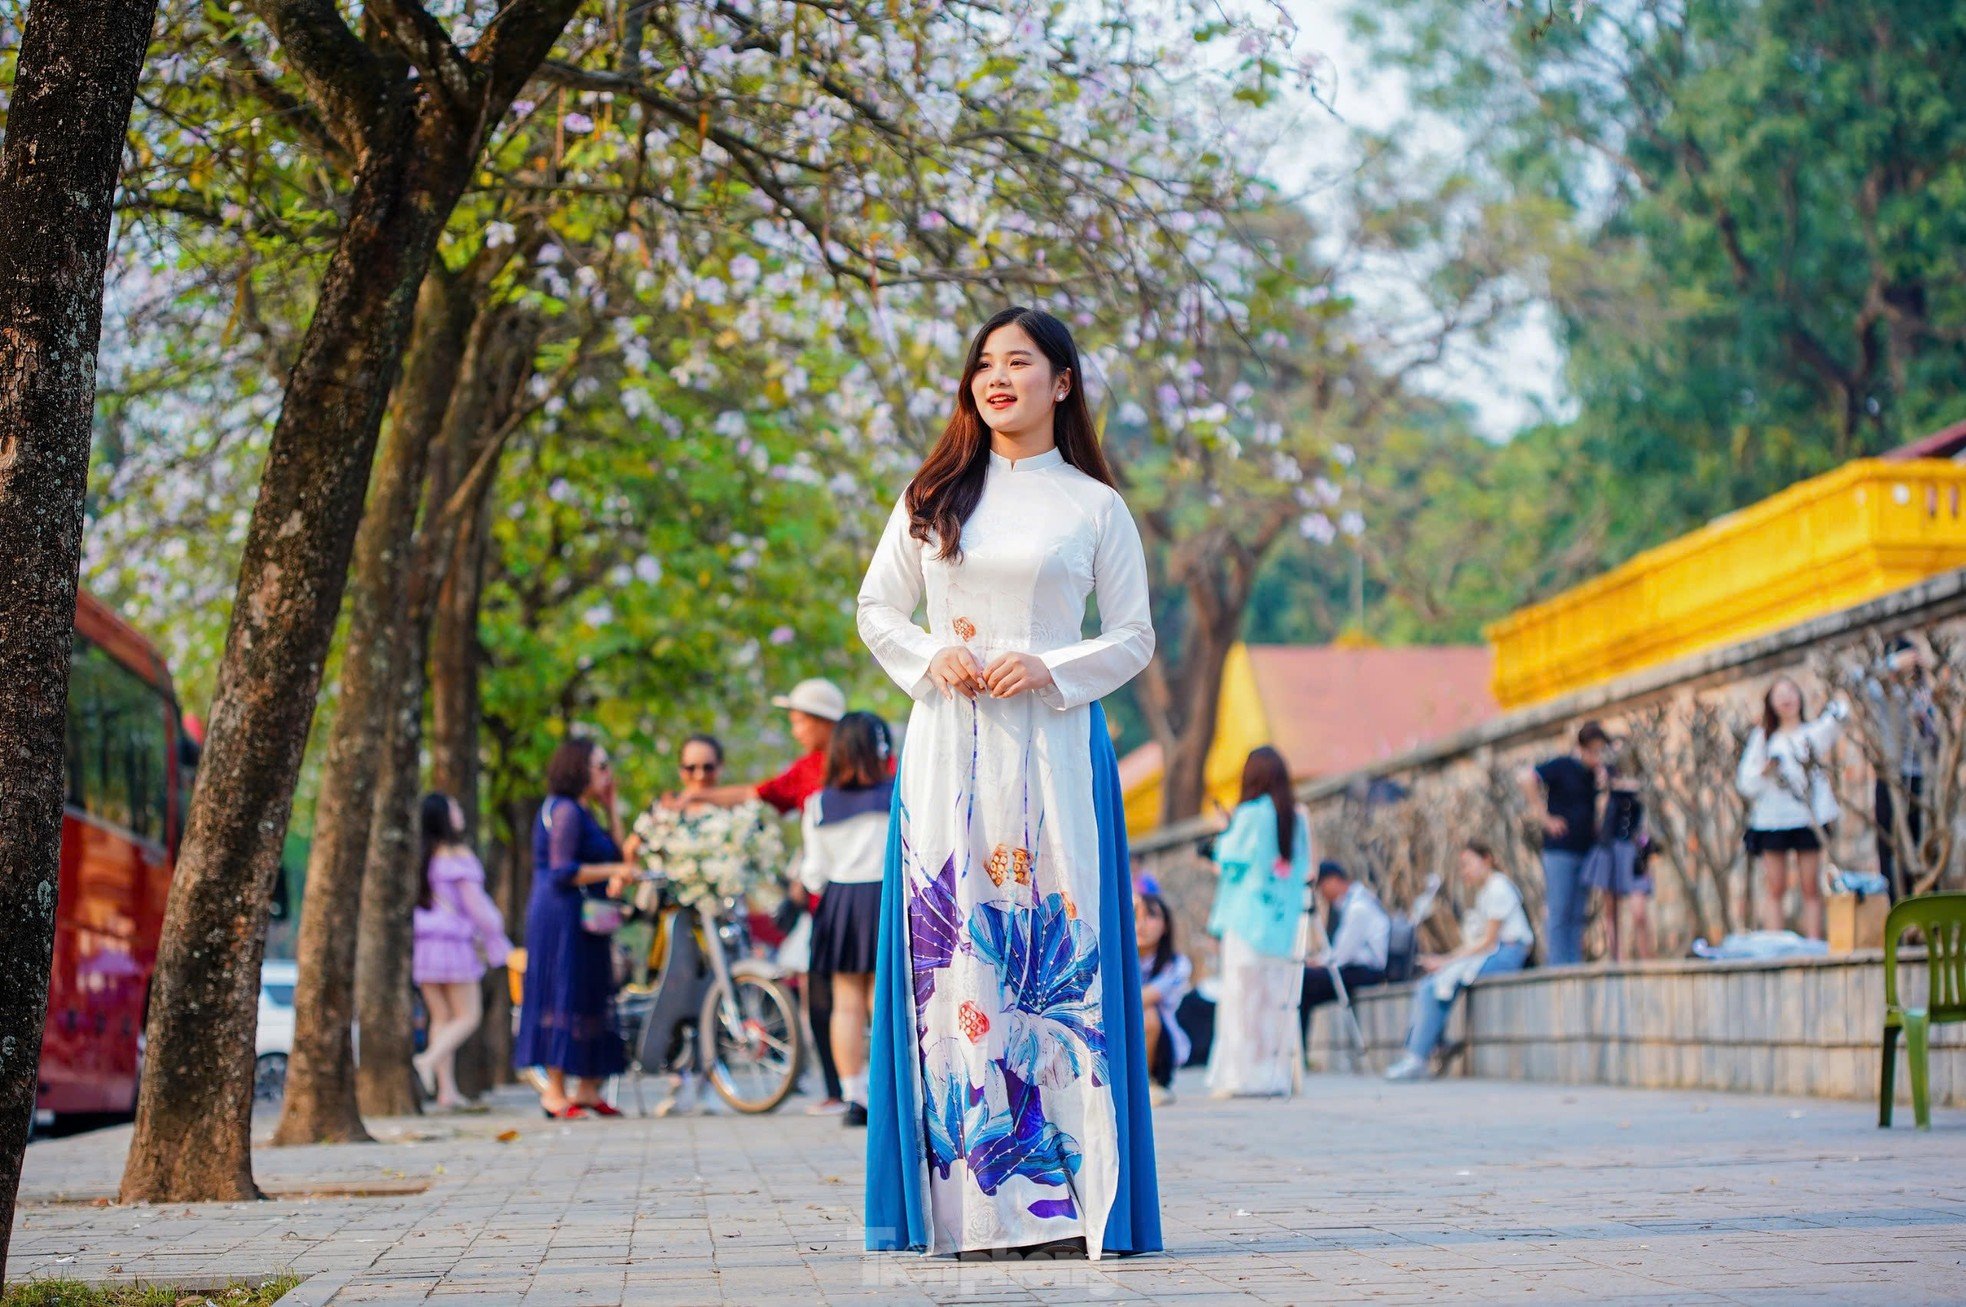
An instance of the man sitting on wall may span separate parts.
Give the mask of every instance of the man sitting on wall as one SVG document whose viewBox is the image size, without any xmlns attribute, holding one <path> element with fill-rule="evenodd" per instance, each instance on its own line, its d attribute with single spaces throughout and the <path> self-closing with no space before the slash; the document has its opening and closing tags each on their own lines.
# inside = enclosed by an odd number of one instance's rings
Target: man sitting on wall
<svg viewBox="0 0 1966 1307">
<path fill-rule="evenodd" d="M 1335 861 L 1325 860 L 1318 867 L 1315 885 L 1316 893 L 1327 904 L 1329 949 L 1307 961 L 1300 1003 L 1300 1018 L 1307 1044 L 1314 1008 L 1337 999 L 1337 989 L 1332 972 L 1334 967 L 1348 994 L 1385 982 L 1391 926 L 1390 918 L 1372 890 L 1365 884 L 1353 881 L 1345 868 Z"/>
</svg>

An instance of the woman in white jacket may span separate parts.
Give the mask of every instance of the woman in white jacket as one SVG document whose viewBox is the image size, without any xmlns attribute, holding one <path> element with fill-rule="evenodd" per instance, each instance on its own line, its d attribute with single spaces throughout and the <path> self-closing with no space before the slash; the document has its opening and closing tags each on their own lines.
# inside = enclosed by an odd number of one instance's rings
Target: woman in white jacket
<svg viewBox="0 0 1966 1307">
<path fill-rule="evenodd" d="M 1831 759 L 1848 707 L 1840 700 L 1831 701 L 1821 717 L 1808 719 L 1800 686 L 1785 676 L 1775 681 L 1765 695 L 1762 722 L 1750 736 L 1737 772 L 1737 788 L 1750 801 L 1745 845 L 1760 871 L 1759 925 L 1763 930 L 1780 930 L 1786 927 L 1784 907 L 1792 868 L 1802 896 L 1801 931 L 1812 940 L 1824 937 L 1824 912 L 1820 872 L 1823 837 L 1840 815 L 1831 780 Z"/>
</svg>

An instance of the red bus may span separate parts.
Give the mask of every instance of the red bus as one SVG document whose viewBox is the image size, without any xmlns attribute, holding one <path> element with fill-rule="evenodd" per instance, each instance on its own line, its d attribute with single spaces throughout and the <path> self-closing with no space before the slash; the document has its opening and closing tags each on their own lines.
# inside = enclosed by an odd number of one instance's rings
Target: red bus
<svg viewBox="0 0 1966 1307">
<path fill-rule="evenodd" d="M 80 1119 L 133 1114 L 138 1080 L 140 1044 L 170 879 L 189 794 L 188 779 L 196 748 L 186 742 L 169 672 L 155 648 L 100 603 L 83 593 L 78 598 L 66 738 L 66 791 L 49 1007 L 39 1068 L 37 1113 Z"/>
</svg>

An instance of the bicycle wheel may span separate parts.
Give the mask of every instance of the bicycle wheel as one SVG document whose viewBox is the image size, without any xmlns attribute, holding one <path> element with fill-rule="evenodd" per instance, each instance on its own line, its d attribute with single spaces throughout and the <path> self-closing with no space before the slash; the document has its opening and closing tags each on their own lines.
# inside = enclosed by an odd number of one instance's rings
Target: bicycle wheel
<svg viewBox="0 0 1966 1307">
<path fill-rule="evenodd" d="M 801 1044 L 798 1009 L 785 987 L 773 978 L 738 971 L 731 976 L 729 998 L 721 985 L 714 985 L 706 995 L 700 1019 L 703 1059 L 710 1083 L 722 1100 L 738 1112 L 754 1114 L 772 1111 L 789 1096 L 797 1082 Z"/>
</svg>

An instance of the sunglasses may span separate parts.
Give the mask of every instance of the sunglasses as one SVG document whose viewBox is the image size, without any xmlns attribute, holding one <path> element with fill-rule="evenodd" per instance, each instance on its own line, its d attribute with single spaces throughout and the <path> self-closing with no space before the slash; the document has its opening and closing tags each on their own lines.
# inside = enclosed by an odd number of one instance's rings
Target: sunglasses
<svg viewBox="0 0 1966 1307">
<path fill-rule="evenodd" d="M 685 775 L 704 774 L 716 774 L 720 769 L 720 764 L 716 763 L 692 764 L 685 763 L 680 765 L 680 771 Z"/>
</svg>

